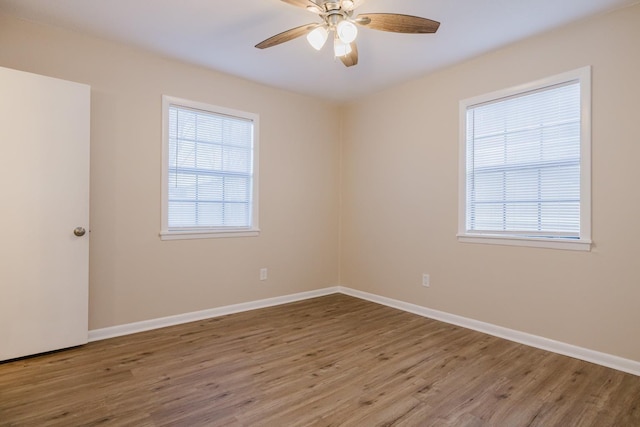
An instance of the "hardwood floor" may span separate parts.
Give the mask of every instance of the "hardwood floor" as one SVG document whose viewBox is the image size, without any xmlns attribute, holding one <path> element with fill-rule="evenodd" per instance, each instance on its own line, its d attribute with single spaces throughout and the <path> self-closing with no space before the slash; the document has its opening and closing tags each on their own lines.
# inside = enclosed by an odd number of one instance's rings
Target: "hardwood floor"
<svg viewBox="0 0 640 427">
<path fill-rule="evenodd" d="M 0 364 L 0 426 L 10 426 L 412 426 L 640 426 L 640 377 L 551 353 L 339 294 L 92 343 L 82 347 Z"/>
</svg>

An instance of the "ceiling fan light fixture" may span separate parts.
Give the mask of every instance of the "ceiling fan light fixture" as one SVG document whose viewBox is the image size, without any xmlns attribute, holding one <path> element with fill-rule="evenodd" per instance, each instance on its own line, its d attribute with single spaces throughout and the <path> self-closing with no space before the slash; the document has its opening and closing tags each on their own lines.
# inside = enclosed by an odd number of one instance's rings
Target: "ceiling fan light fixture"
<svg viewBox="0 0 640 427">
<path fill-rule="evenodd" d="M 354 2 L 351 0 L 342 0 L 341 4 L 343 9 L 347 11 L 350 11 L 354 9 Z"/>
<path fill-rule="evenodd" d="M 440 22 L 416 16 L 393 13 L 367 13 L 354 16 L 354 10 L 361 6 L 365 0 L 280 0 L 286 3 L 315 13 L 321 21 L 295 27 L 270 37 L 255 45 L 259 49 L 269 48 L 305 36 L 312 47 L 317 50 L 321 50 L 331 36 L 334 40 L 334 51 L 335 59 L 339 59 L 347 68 L 358 64 L 358 48 L 355 41 L 358 36 L 358 25 L 374 30 L 397 33 L 418 34 L 435 33 L 440 26 Z"/>
<path fill-rule="evenodd" d="M 334 53 L 335 57 L 340 57 L 348 55 L 352 50 L 350 44 L 345 43 L 338 37 L 336 37 L 334 41 Z"/>
<path fill-rule="evenodd" d="M 347 45 L 351 43 L 356 39 L 358 32 L 357 26 L 353 23 L 347 20 L 344 20 L 337 24 L 336 32 L 340 40 Z"/>
<path fill-rule="evenodd" d="M 310 32 L 307 36 L 307 40 L 312 47 L 318 51 L 322 49 L 326 42 L 328 38 L 328 33 L 327 29 L 323 26 L 317 28 Z"/>
</svg>

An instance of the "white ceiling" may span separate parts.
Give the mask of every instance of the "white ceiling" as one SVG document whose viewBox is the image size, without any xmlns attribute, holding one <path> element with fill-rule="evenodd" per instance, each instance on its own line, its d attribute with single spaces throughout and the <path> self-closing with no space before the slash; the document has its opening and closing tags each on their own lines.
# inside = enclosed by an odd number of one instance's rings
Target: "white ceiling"
<svg viewBox="0 0 640 427">
<path fill-rule="evenodd" d="M 355 13 L 374 12 L 402 13 L 424 17 L 442 22 L 437 34 L 399 34 L 362 29 L 358 37 L 359 64 L 350 68 L 335 60 L 329 45 L 319 52 L 313 50 L 303 37 L 265 50 L 254 49 L 255 44 L 281 31 L 320 20 L 316 15 L 278 0 L 0 0 L 0 11 L 24 19 L 66 28 L 134 45 L 185 61 L 291 91 L 337 101 L 352 99 L 500 47 L 518 40 L 591 15 L 637 3 L 640 0 L 367 0 Z"/>
</svg>

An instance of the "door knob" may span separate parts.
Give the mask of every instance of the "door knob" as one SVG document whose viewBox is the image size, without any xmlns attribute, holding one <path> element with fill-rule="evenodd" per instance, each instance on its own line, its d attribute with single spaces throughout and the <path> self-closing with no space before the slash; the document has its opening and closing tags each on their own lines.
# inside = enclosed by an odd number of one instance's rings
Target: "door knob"
<svg viewBox="0 0 640 427">
<path fill-rule="evenodd" d="M 85 228 L 81 227 L 76 227 L 73 232 L 75 236 L 79 237 L 84 236 L 86 232 Z"/>
</svg>

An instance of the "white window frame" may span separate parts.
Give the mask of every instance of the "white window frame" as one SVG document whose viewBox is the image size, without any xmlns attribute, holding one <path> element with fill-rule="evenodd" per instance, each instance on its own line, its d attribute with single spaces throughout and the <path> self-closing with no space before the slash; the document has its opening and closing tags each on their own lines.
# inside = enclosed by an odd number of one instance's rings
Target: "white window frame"
<svg viewBox="0 0 640 427">
<path fill-rule="evenodd" d="M 591 66 L 581 68 L 518 86 L 470 98 L 460 101 L 459 160 L 459 203 L 458 238 L 459 242 L 537 247 L 572 250 L 587 251 L 591 250 L 591 91 Z M 522 236 L 515 234 L 494 234 L 474 232 L 467 230 L 467 193 L 466 153 L 467 147 L 467 112 L 468 108 L 481 104 L 515 96 L 557 85 L 564 84 L 570 82 L 579 82 L 581 95 L 581 99 L 580 194 L 580 229 L 579 238 Z"/>
<path fill-rule="evenodd" d="M 258 188 L 259 129 L 259 115 L 186 99 L 163 95 L 162 100 L 162 207 L 161 231 L 160 236 L 161 240 L 174 240 L 233 237 L 249 237 L 258 236 L 260 232 L 258 218 L 259 195 Z M 252 212 L 252 223 L 250 227 L 189 227 L 169 228 L 168 223 L 168 212 L 169 140 L 169 109 L 171 105 L 191 109 L 200 110 L 215 114 L 232 116 L 253 121 L 253 159 Z"/>
</svg>

